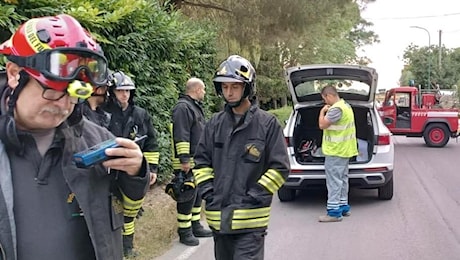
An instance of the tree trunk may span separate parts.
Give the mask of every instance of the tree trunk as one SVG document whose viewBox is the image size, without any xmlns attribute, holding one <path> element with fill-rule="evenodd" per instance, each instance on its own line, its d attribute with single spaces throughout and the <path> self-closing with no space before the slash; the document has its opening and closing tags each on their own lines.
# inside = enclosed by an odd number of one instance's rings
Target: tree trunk
<svg viewBox="0 0 460 260">
<path fill-rule="evenodd" d="M 276 99 L 272 99 L 272 109 L 277 109 L 278 108 L 277 104 L 277 100 Z"/>
<path fill-rule="evenodd" d="M 283 96 L 282 98 L 281 96 L 281 107 L 287 106 L 287 96 Z"/>
</svg>

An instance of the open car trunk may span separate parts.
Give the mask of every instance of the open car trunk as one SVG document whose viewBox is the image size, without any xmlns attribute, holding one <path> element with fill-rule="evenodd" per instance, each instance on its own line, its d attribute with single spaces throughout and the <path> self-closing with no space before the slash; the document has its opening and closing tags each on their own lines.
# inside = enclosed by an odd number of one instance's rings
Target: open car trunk
<svg viewBox="0 0 460 260">
<path fill-rule="evenodd" d="M 323 131 L 318 127 L 318 118 L 322 105 L 314 106 L 299 108 L 296 123 L 293 134 L 293 139 L 292 139 L 297 162 L 300 164 L 324 164 L 324 155 L 322 154 L 321 147 Z M 352 106 L 353 108 L 355 120 L 356 134 L 358 141 L 358 147 L 359 155 L 354 157 L 350 161 L 350 163 L 365 163 L 371 161 L 374 143 L 374 135 L 370 111 L 369 107 L 359 106 Z"/>
</svg>

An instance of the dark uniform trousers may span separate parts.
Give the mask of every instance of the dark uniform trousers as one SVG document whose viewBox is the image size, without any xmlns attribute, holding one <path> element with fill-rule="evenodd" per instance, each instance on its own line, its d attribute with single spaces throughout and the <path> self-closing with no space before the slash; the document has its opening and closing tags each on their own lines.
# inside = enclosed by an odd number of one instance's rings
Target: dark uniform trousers
<svg viewBox="0 0 460 260">
<path fill-rule="evenodd" d="M 265 231 L 255 231 L 253 232 L 244 233 L 238 234 L 220 234 L 214 231 L 213 234 L 215 244 L 214 248 L 215 260 L 264 260 L 264 244 L 266 233 Z"/>
</svg>

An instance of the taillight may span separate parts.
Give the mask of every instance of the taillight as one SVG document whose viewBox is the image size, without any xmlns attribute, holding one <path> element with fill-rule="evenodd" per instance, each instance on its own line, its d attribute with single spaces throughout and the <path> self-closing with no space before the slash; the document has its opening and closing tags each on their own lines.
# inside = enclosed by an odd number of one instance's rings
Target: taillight
<svg viewBox="0 0 460 260">
<path fill-rule="evenodd" d="M 289 147 L 290 145 L 290 138 L 289 137 L 285 137 L 285 141 L 287 146 Z"/>
<path fill-rule="evenodd" d="M 377 145 L 389 145 L 390 143 L 390 138 L 391 138 L 390 134 L 385 134 L 383 135 L 379 135 L 377 141 Z"/>
</svg>

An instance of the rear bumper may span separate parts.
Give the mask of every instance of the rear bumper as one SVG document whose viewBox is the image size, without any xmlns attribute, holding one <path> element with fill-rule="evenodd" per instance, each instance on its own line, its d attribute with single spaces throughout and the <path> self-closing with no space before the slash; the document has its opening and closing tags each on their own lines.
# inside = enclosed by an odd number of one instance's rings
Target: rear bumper
<svg viewBox="0 0 460 260">
<path fill-rule="evenodd" d="M 393 178 L 393 170 L 382 172 L 374 172 L 370 173 L 359 170 L 350 170 L 349 177 L 349 187 L 366 188 L 377 188 L 383 186 L 390 180 Z M 284 184 L 284 187 L 288 188 L 297 189 L 306 189 L 310 187 L 319 186 L 325 186 L 326 182 L 325 171 L 306 171 L 301 174 L 298 173 L 289 175 L 288 178 Z"/>
</svg>

